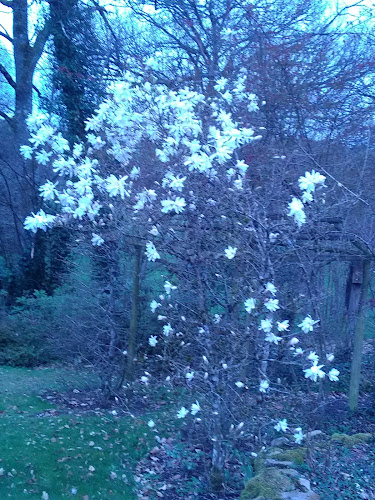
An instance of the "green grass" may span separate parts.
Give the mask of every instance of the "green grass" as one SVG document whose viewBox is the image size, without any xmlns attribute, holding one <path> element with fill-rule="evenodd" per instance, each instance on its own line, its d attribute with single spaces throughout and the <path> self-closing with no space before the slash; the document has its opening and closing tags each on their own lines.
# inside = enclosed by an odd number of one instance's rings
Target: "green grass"
<svg viewBox="0 0 375 500">
<path fill-rule="evenodd" d="M 0 499 L 41 499 L 43 491 L 47 492 L 51 500 L 70 498 L 82 499 L 86 494 L 90 500 L 99 499 L 130 500 L 135 499 L 133 474 L 136 464 L 155 443 L 154 435 L 143 420 L 129 417 L 117 417 L 106 411 L 94 413 L 60 414 L 40 413 L 55 406 L 40 398 L 39 394 L 46 390 L 61 390 L 65 387 L 76 388 L 85 384 L 85 377 L 77 379 L 72 371 L 65 369 L 56 369 L 30 370 L 0 366 Z"/>
</svg>

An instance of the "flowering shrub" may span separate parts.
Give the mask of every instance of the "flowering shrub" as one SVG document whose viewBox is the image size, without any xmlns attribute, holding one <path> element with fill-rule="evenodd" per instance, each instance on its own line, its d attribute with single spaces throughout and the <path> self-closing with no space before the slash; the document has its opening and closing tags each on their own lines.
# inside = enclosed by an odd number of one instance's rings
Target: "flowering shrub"
<svg viewBox="0 0 375 500">
<path fill-rule="evenodd" d="M 168 274 L 163 293 L 151 299 L 150 308 L 160 323 L 159 334 L 148 337 L 148 346 L 161 361 L 170 381 L 184 385 L 191 396 L 175 415 L 179 419 L 194 419 L 213 444 L 212 464 L 215 471 L 222 471 L 231 444 L 244 432 L 250 394 L 266 394 L 278 389 L 270 376 L 269 365 L 280 343 L 287 344 L 291 360 L 300 359 L 305 376 L 315 382 L 325 377 L 324 363 L 319 364 L 319 356 L 313 351 L 307 357 L 299 343 L 314 330 L 319 321 L 307 315 L 298 326 L 301 331 L 301 341 L 283 314 L 283 306 L 275 282 L 273 261 L 278 240 L 306 224 L 307 213 L 326 177 L 314 171 L 308 172 L 298 180 L 302 198 L 292 197 L 287 210 L 290 193 L 279 185 L 277 219 L 269 217 L 274 199 L 267 200 L 251 179 L 251 168 L 243 159 L 253 143 L 261 138 L 246 122 L 259 109 L 256 97 L 245 90 L 245 76 L 232 84 L 222 79 L 216 86 L 216 95 L 209 98 L 187 89 L 172 91 L 163 86 L 138 81 L 127 75 L 123 81 L 112 86 L 109 97 L 86 123 L 87 141 L 71 147 L 51 124 L 48 117 L 36 114 L 28 121 L 31 132 L 30 144 L 21 148 L 25 158 L 33 156 L 41 164 L 49 163 L 57 177 L 39 188 L 46 207 L 25 220 L 26 229 L 33 231 L 76 220 L 88 229 L 93 246 L 104 246 L 111 227 L 116 227 L 128 243 L 135 239 L 143 245 L 145 256 L 151 265 L 162 265 Z M 302 443 L 304 431 L 298 426 L 294 431 L 295 442 Z M 285 419 L 276 423 L 275 430 L 285 432 L 289 425 Z M 335 382 L 340 372 L 332 368 L 327 375 Z M 141 383 L 152 384 L 150 373 L 141 376 Z"/>
</svg>

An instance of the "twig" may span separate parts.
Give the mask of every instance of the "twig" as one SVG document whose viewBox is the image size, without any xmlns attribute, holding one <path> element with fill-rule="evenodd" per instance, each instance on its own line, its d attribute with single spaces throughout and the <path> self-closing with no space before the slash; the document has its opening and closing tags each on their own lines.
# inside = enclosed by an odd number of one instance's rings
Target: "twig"
<svg viewBox="0 0 375 500">
<path fill-rule="evenodd" d="M 369 203 L 354 192 L 340 181 L 339 181 L 322 166 L 321 166 L 317 160 L 300 145 L 299 144 L 300 149 L 313 161 L 315 165 L 334 181 L 341 187 L 348 191 L 351 195 L 355 197 L 369 207 Z"/>
</svg>

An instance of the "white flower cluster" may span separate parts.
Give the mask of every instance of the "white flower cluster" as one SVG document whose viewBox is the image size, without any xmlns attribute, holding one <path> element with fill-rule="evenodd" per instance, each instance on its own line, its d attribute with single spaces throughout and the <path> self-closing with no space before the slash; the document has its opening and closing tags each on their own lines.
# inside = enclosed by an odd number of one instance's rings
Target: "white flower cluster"
<svg viewBox="0 0 375 500">
<path fill-rule="evenodd" d="M 258 138 L 252 129 L 239 126 L 228 112 L 223 110 L 215 101 L 211 102 L 212 110 L 212 124 L 209 128 L 206 144 L 202 143 L 202 125 L 198 109 L 205 99 L 204 95 L 185 89 L 173 91 L 162 85 L 152 85 L 148 82 L 144 83 L 127 74 L 122 82 L 114 83 L 110 89 L 110 98 L 100 105 L 95 115 L 86 121 L 87 144 L 76 144 L 70 149 L 68 142 L 56 132 L 56 124 L 45 115 L 37 114 L 29 118 L 29 125 L 32 132 L 29 145 L 22 146 L 21 151 L 25 158 L 35 157 L 38 162 L 44 165 L 49 163 L 61 179 L 56 184 L 49 181 L 39 189 L 45 201 L 55 201 L 59 212 L 55 222 L 63 217 L 94 220 L 99 216 L 105 196 L 123 200 L 128 208 L 137 213 L 159 198 L 161 213 L 171 215 L 184 213 L 188 204 L 185 196 L 175 196 L 183 191 L 187 180 L 186 172 L 198 172 L 209 177 L 215 177 L 222 165 L 232 160 L 235 150 L 239 147 Z M 154 144 L 156 154 L 161 162 L 169 163 L 178 158 L 183 169 L 180 173 L 168 170 L 159 186 L 160 194 L 152 189 L 144 189 L 138 193 L 134 193 L 134 182 L 140 181 L 140 169 L 135 165 L 129 166 L 134 152 L 143 138 Z M 245 76 L 241 76 L 233 89 L 233 96 L 228 89 L 222 96 L 222 103 L 250 101 L 253 110 L 257 109 L 255 96 L 245 91 Z M 101 175 L 101 165 L 95 157 L 97 150 L 102 150 L 119 162 L 127 174 Z M 242 179 L 248 167 L 243 160 L 236 160 L 229 176 L 236 188 L 242 189 Z M 53 223 L 51 218 L 46 219 L 44 212 L 38 212 L 32 221 L 29 217 L 25 227 L 35 231 Z M 146 247 L 146 257 L 153 262 L 161 257 L 153 242 L 147 242 Z M 234 259 L 236 249 L 229 246 L 225 254 L 228 259 Z M 102 245 L 102 234 L 92 238 L 93 245 Z M 155 65 L 155 60 L 150 58 L 147 64 Z M 163 129 L 158 125 L 163 121 Z"/>
<path fill-rule="evenodd" d="M 276 431 L 285 433 L 289 428 L 289 427 L 287 419 L 282 419 L 284 420 L 280 420 L 273 426 Z M 293 436 L 296 444 L 301 444 L 305 436 L 304 435 L 301 427 L 294 428 L 294 432 Z"/>
<path fill-rule="evenodd" d="M 48 214 L 46 214 L 43 210 L 39 210 L 36 215 L 33 212 L 31 216 L 26 217 L 24 224 L 25 229 L 32 231 L 34 233 L 36 233 L 38 229 L 42 229 L 45 232 L 47 228 L 52 227 L 55 221 L 55 216 Z"/>
<path fill-rule="evenodd" d="M 198 401 L 197 401 L 191 405 L 190 413 L 194 416 L 200 411 L 202 410 Z M 186 417 L 189 413 L 189 410 L 187 409 L 183 406 L 178 412 L 177 414 L 177 418 L 182 419 Z"/>
<path fill-rule="evenodd" d="M 260 320 L 260 324 L 258 329 L 265 333 L 265 341 L 277 345 L 284 339 L 273 332 L 274 322 L 273 317 L 269 315 Z M 324 365 L 319 365 L 319 358 L 314 351 L 306 358 L 313 363 L 311 367 L 304 370 L 305 377 L 317 382 L 319 379 L 324 378 L 326 374 L 322 369 Z M 279 300 L 275 298 L 277 290 L 273 283 L 269 282 L 265 285 L 265 293 L 270 293 L 273 298 L 266 298 L 264 302 L 264 306 L 268 313 L 273 313 L 280 309 Z M 313 320 L 309 314 L 297 326 L 306 334 L 312 332 L 319 320 Z M 301 341 L 296 337 L 292 337 L 289 341 L 290 348 L 295 356 L 303 355 L 304 351 L 299 347 L 294 347 Z M 250 314 L 256 309 L 256 298 L 250 297 L 244 301 L 244 306 L 247 313 Z M 288 332 L 290 325 L 287 319 L 282 321 L 276 321 L 277 329 L 277 333 Z M 332 368 L 328 374 L 328 378 L 332 381 L 338 381 L 339 370 Z M 269 388 L 269 382 L 266 380 L 262 380 L 259 387 L 259 391 L 265 393 Z M 239 388 L 243 388 L 245 385 L 243 382 L 239 381 L 234 384 Z M 327 361 L 332 361 L 334 358 L 333 354 L 327 354 Z"/>
<path fill-rule="evenodd" d="M 311 352 L 307 358 L 307 359 L 313 362 L 312 366 L 304 370 L 305 378 L 308 378 L 316 382 L 320 379 L 324 378 L 327 374 L 321 369 L 325 366 L 323 364 L 319 365 L 319 356 L 315 352 Z M 335 382 L 339 381 L 338 377 L 340 373 L 338 369 L 332 368 L 328 373 L 328 377 L 330 381 Z M 333 360 L 333 355 L 327 355 L 327 361 Z"/>
<path fill-rule="evenodd" d="M 273 313 L 280 309 L 279 300 L 274 298 L 277 292 L 275 285 L 271 282 L 267 282 L 265 286 L 264 292 L 272 294 L 272 298 L 266 298 L 264 302 L 264 307 L 269 315 L 260 321 L 259 329 L 265 333 L 265 341 L 272 343 L 276 345 L 283 340 L 281 336 L 277 335 L 272 331 L 274 323 L 273 318 L 269 313 Z M 277 321 L 276 323 L 278 332 L 284 332 L 288 330 L 289 326 L 289 320 L 284 320 L 282 321 Z M 247 301 L 245 301 L 245 307 L 248 313 L 249 307 L 246 307 Z"/>
<path fill-rule="evenodd" d="M 326 374 L 322 369 L 324 366 L 324 364 L 319 365 L 319 356 L 315 352 L 311 351 L 307 357 L 307 360 L 312 362 L 312 366 L 308 368 L 303 370 L 306 378 L 308 378 L 315 382 L 319 380 L 324 378 Z M 314 326 L 320 321 L 318 320 L 313 320 L 309 314 L 304 319 L 299 325 L 303 333 L 307 334 L 313 331 Z M 299 343 L 299 339 L 297 337 L 293 337 L 289 342 L 291 346 L 290 348 L 292 351 L 294 356 L 300 356 L 304 354 L 303 348 L 297 347 L 299 348 L 294 347 Z M 337 382 L 338 378 L 340 372 L 337 369 L 333 368 L 328 372 L 328 377 L 330 381 Z M 335 355 L 331 354 L 326 354 L 326 358 L 328 362 L 333 361 Z"/>
<path fill-rule="evenodd" d="M 298 181 L 300 188 L 302 192 L 302 200 L 294 196 L 289 204 L 289 211 L 288 215 L 293 216 L 296 222 L 299 227 L 306 222 L 306 215 L 304 209 L 304 204 L 313 201 L 313 194 L 312 194 L 315 190 L 316 186 L 320 185 L 324 186 L 324 181 L 327 178 L 314 170 L 310 172 L 305 172 L 305 176 L 301 176 Z"/>
<path fill-rule="evenodd" d="M 235 256 L 237 252 L 237 248 L 236 247 L 228 246 L 224 251 L 225 255 L 227 259 L 232 260 Z"/>
</svg>

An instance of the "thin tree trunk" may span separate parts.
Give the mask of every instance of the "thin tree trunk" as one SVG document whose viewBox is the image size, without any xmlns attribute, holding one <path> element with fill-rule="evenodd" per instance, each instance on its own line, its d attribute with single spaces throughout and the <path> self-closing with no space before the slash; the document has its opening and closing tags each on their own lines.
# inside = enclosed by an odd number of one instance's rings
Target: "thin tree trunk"
<svg viewBox="0 0 375 500">
<path fill-rule="evenodd" d="M 103 393 L 106 398 L 110 396 L 114 386 L 115 358 L 117 335 L 117 331 L 115 323 L 115 297 L 114 293 L 115 265 L 114 261 L 112 261 L 110 270 L 109 293 L 108 315 L 109 325 L 109 340 L 108 351 L 106 361 L 105 378 L 103 386 Z"/>
<path fill-rule="evenodd" d="M 130 381 L 134 380 L 134 360 L 136 352 L 136 348 L 138 332 L 138 323 L 140 299 L 140 282 L 141 258 L 142 254 L 140 245 L 135 245 L 135 252 L 133 274 L 132 299 L 131 308 L 131 316 L 129 330 L 129 336 L 127 354 L 127 359 L 124 365 L 122 373 L 118 383 L 117 390 L 121 387 L 125 380 Z"/>
<path fill-rule="evenodd" d="M 211 487 L 214 492 L 218 493 L 222 490 L 224 482 L 224 468 L 227 455 L 227 450 L 223 441 L 223 437 L 221 427 L 221 414 L 220 401 L 218 398 L 214 404 L 214 409 L 215 411 L 212 417 L 214 419 L 213 426 L 213 433 L 212 440 L 213 444 L 211 464 L 211 468 L 210 479 Z"/>
<path fill-rule="evenodd" d="M 269 342 L 265 342 L 263 346 L 262 352 L 261 369 L 261 379 L 262 379 L 267 376 L 268 365 L 270 352 L 270 344 Z"/>
<path fill-rule="evenodd" d="M 221 439 L 217 439 L 213 444 L 212 459 L 212 464 L 210 478 L 211 487 L 214 492 L 219 493 L 223 489 L 224 477 L 224 468 L 226 456 L 226 451 L 224 447 Z"/>
<path fill-rule="evenodd" d="M 131 316 L 129 332 L 128 353 L 126 371 L 126 378 L 130 381 L 134 379 L 134 360 L 136 351 L 136 347 L 138 330 L 139 306 L 140 298 L 140 279 L 141 257 L 141 247 L 137 244 L 135 247 L 135 255 L 133 277 L 132 302 L 131 309 Z"/>
</svg>

